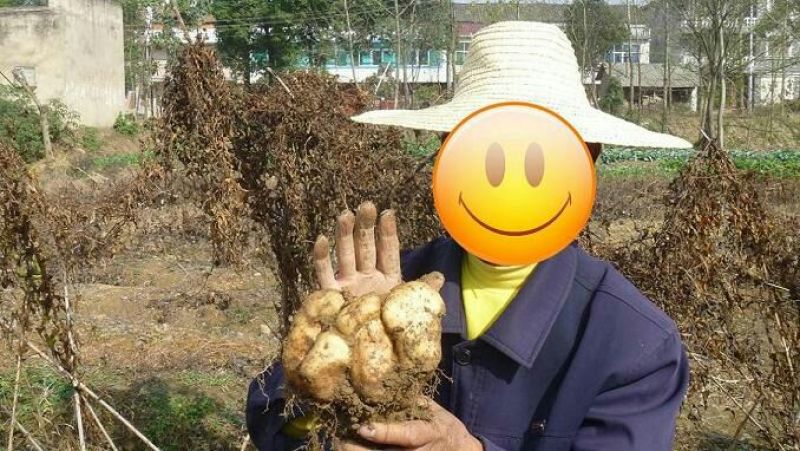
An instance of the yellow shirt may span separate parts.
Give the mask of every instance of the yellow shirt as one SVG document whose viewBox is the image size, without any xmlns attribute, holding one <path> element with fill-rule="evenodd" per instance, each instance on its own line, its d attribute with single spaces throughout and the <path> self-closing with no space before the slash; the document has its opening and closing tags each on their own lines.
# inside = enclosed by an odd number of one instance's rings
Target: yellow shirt
<svg viewBox="0 0 800 451">
<path fill-rule="evenodd" d="M 473 255 L 467 254 L 462 262 L 461 275 L 461 288 L 467 326 L 467 335 L 470 340 L 477 338 L 487 331 L 502 314 L 515 296 L 522 285 L 535 268 L 536 264 L 517 266 L 496 266 L 483 261 Z"/>
<path fill-rule="evenodd" d="M 500 317 L 517 293 L 522 285 L 535 268 L 536 264 L 520 266 L 497 266 L 487 263 L 472 255 L 467 254 L 462 261 L 461 276 L 462 295 L 467 326 L 467 333 L 470 340 L 477 338 L 489 329 L 494 322 Z M 283 432 L 294 438 L 302 438 L 308 433 L 313 425 L 314 420 L 313 416 L 304 416 L 291 421 L 283 428 Z"/>
</svg>

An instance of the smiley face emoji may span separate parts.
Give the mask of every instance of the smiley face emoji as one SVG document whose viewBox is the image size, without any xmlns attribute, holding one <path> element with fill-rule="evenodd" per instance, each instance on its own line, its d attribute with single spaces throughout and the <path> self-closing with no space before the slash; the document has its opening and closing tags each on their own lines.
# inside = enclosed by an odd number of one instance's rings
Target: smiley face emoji
<svg viewBox="0 0 800 451">
<path fill-rule="evenodd" d="M 545 260 L 569 245 L 587 224 L 595 198 L 596 179 L 593 161 L 587 146 L 574 128 L 557 114 L 541 106 L 518 102 L 509 102 L 489 106 L 472 113 L 454 128 L 439 151 L 433 171 L 433 189 L 435 206 L 444 228 L 465 250 L 486 261 L 502 265 L 524 265 Z"/>
</svg>

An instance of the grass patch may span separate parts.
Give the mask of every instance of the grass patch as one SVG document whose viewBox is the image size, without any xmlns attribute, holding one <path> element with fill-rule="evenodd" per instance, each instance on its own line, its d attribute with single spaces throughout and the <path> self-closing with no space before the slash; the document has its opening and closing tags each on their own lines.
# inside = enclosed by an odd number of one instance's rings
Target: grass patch
<svg viewBox="0 0 800 451">
<path fill-rule="evenodd" d="M 83 127 L 81 135 L 81 147 L 87 151 L 92 152 L 98 151 L 102 147 L 103 143 L 100 137 L 97 129 L 93 127 Z"/>
<path fill-rule="evenodd" d="M 598 167 L 598 174 L 609 176 L 622 175 L 626 176 L 651 175 L 669 176 L 676 174 L 697 152 L 692 150 L 617 148 L 606 148 L 601 155 Z M 736 167 L 742 170 L 755 172 L 760 175 L 781 178 L 800 177 L 800 151 L 794 150 L 762 151 L 754 151 L 732 150 L 730 153 Z"/>
<path fill-rule="evenodd" d="M 246 384 L 234 374 L 221 370 L 202 370 L 188 369 L 161 376 L 140 376 L 123 369 L 88 368 L 83 380 L 116 408 L 161 449 L 167 451 L 210 449 L 229 449 L 241 439 L 241 431 L 244 425 L 243 406 Z M 72 400 L 73 389 L 70 383 L 48 367 L 33 365 L 29 362 L 23 367 L 16 418 L 48 449 L 67 449 L 76 441 Z M 140 441 L 99 406 L 94 406 L 120 449 L 143 449 Z M 0 405 L 10 411 L 14 386 L 14 368 L 9 366 L 0 370 Z M 0 421 L 0 435 L 6 438 L 8 421 Z M 7 418 L 6 412 L 0 411 L 0 418 Z"/>
</svg>

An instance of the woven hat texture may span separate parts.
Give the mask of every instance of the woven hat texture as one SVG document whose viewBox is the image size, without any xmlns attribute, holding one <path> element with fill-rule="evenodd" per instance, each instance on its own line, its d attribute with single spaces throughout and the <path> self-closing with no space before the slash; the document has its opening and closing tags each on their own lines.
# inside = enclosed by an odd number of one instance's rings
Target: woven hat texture
<svg viewBox="0 0 800 451">
<path fill-rule="evenodd" d="M 558 113 L 576 128 L 586 142 L 639 147 L 684 148 L 693 147 L 688 141 L 671 135 L 653 132 L 637 125 L 601 111 L 591 106 L 581 81 L 581 76 L 575 53 L 566 35 L 556 25 L 527 21 L 506 21 L 487 26 L 474 35 L 464 65 L 458 75 L 458 81 L 452 101 L 444 104 L 418 110 L 374 110 L 352 117 L 357 122 L 445 132 L 449 132 L 465 117 L 482 107 L 505 101 L 521 101 L 541 105 Z"/>
</svg>

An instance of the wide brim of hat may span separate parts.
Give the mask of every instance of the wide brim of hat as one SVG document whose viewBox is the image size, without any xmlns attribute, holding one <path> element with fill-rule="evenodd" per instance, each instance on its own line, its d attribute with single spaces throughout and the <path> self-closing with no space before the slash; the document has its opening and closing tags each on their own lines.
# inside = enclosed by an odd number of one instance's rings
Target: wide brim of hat
<svg viewBox="0 0 800 451">
<path fill-rule="evenodd" d="M 561 105 L 557 107 L 545 105 L 568 121 L 579 133 L 585 142 L 634 147 L 675 148 L 689 148 L 693 145 L 684 139 L 672 135 L 654 132 L 632 123 L 591 107 L 587 106 Z M 460 102 L 455 100 L 448 103 L 418 110 L 373 110 L 355 116 L 351 119 L 360 123 L 395 126 L 414 129 L 444 132 L 450 132 L 465 118 L 473 112 L 494 102 Z"/>
</svg>

